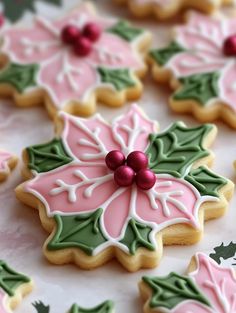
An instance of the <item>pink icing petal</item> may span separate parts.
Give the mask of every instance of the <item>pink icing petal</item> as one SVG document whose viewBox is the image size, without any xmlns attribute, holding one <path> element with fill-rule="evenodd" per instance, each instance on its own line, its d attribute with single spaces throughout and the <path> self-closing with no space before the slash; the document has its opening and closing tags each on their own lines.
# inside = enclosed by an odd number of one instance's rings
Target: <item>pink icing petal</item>
<svg viewBox="0 0 236 313">
<path fill-rule="evenodd" d="M 112 133 L 111 126 L 98 114 L 91 118 L 88 119 L 76 118 L 68 114 L 64 113 L 61 115 L 64 121 L 65 125 L 62 137 L 64 140 L 70 153 L 74 155 L 78 159 L 86 162 L 92 162 L 90 161 L 97 163 L 100 159 L 100 163 L 105 164 L 104 160 L 107 153 L 112 150 L 120 149 L 120 147 L 115 141 Z"/>
<path fill-rule="evenodd" d="M 176 27 L 177 42 L 181 44 L 185 48 L 194 50 L 199 51 L 209 51 L 209 54 L 218 57 L 222 57 L 222 44 L 224 40 L 225 36 L 223 27 L 222 22 L 216 19 L 207 17 L 201 14 L 195 13 L 191 13 L 188 22 L 188 24 L 184 26 Z"/>
<path fill-rule="evenodd" d="M 197 213 L 199 208 L 200 203 L 198 202 L 199 194 L 195 188 L 190 184 L 183 180 L 171 177 L 167 178 L 163 178 L 157 175 L 157 183 L 154 189 L 158 194 L 155 201 L 152 190 L 146 192 L 140 191 L 138 193 L 136 204 L 137 202 L 136 214 L 142 219 L 146 221 L 153 222 L 157 224 L 162 228 L 166 227 L 174 223 L 174 224 L 182 222 L 189 223 L 195 228 L 198 224 L 198 217 Z"/>
<path fill-rule="evenodd" d="M 236 312 L 236 283 L 235 274 L 232 268 L 223 268 L 216 263 L 215 261 L 208 257 L 200 253 L 196 255 L 198 267 L 195 272 L 189 274 L 195 281 L 201 290 L 208 299 L 214 308 L 214 312 L 221 313 L 232 312 Z"/>
<path fill-rule="evenodd" d="M 49 215 L 58 212 L 65 214 L 68 214 L 93 211 L 99 208 L 116 191 L 117 187 L 113 180 L 113 174 L 109 173 L 105 166 L 86 166 L 70 165 L 70 164 L 47 173 L 40 174 L 34 179 L 26 183 L 25 190 L 37 196 L 45 205 Z M 59 180 L 64 184 L 74 186 L 75 190 L 74 196 L 64 189 L 60 192 L 52 194 L 52 190 L 61 186 L 61 185 L 56 182 Z M 97 178 L 102 178 L 100 184 L 94 188 L 90 195 L 86 194 L 86 190 L 95 183 Z M 81 183 L 82 181 L 81 175 L 85 175 L 88 180 L 84 185 L 76 187 L 76 184 Z M 80 171 L 80 176 L 76 175 L 74 171 Z M 103 181 L 105 175 L 108 181 Z M 110 174 L 110 177 L 106 176 Z"/>
<path fill-rule="evenodd" d="M 6 307 L 6 296 L 7 296 L 1 288 L 0 290 L 0 313 L 5 313 L 9 312 Z"/>
<path fill-rule="evenodd" d="M 97 74 L 95 69 L 72 53 L 69 53 L 69 50 L 62 50 L 62 53 L 57 54 L 48 62 L 42 65 L 39 75 L 38 80 L 40 85 L 45 88 L 54 101 L 58 107 L 63 107 L 65 104 L 74 100 L 78 101 L 82 101 L 85 96 L 86 92 L 88 92 L 91 87 L 96 85 L 97 81 Z M 65 63 L 68 68 L 68 73 L 63 72 L 63 68 L 65 68 Z"/>
<path fill-rule="evenodd" d="M 187 51 L 182 53 L 178 54 L 174 57 L 168 62 L 166 67 L 170 69 L 176 75 L 174 76 L 181 77 L 188 76 L 199 73 L 205 73 L 215 71 L 223 69 L 222 68 L 225 64 L 225 59 L 223 58 L 213 58 L 208 55 L 210 54 L 199 52 L 195 54 L 192 53 Z M 210 61 L 206 61 L 208 57 L 212 60 Z"/>
<path fill-rule="evenodd" d="M 112 123 L 113 135 L 115 140 L 119 143 L 122 148 L 123 152 L 127 154 L 135 150 L 145 151 L 149 143 L 149 135 L 155 132 L 157 127 L 157 123 L 148 119 L 140 110 L 137 105 L 132 105 L 132 106 L 128 113 L 118 118 Z"/>
<path fill-rule="evenodd" d="M 43 27 L 38 22 L 34 27 L 29 29 L 24 29 L 17 27 L 13 27 L 8 30 L 4 31 L 4 41 L 3 52 L 10 54 L 11 60 L 17 62 L 28 64 L 33 63 L 37 63 L 48 60 L 63 49 L 63 45 L 56 35 L 54 35 Z M 31 49 L 27 44 L 27 42 L 33 43 L 35 47 Z M 39 47 L 43 43 L 46 45 L 47 49 L 39 49 Z M 55 43 L 49 46 L 48 43 L 53 41 Z"/>
<path fill-rule="evenodd" d="M 120 187 L 118 191 L 117 189 L 117 194 L 121 194 L 119 196 L 109 203 L 108 207 L 107 207 L 103 216 L 103 220 L 104 228 L 107 233 L 111 238 L 116 239 L 120 237 L 122 233 L 122 236 L 126 228 L 130 211 L 130 206 L 131 188 L 127 188 L 123 193 Z"/>
<path fill-rule="evenodd" d="M 198 302 L 193 301 L 189 300 L 191 301 L 186 301 L 182 302 L 171 311 L 171 313 L 182 313 L 186 312 L 197 313 L 216 313 L 216 312 L 212 310 L 208 307 Z"/>
<path fill-rule="evenodd" d="M 0 151 L 0 171 L 5 171 L 8 167 L 7 162 L 12 158 L 12 154 L 9 153 L 4 151 Z"/>
<path fill-rule="evenodd" d="M 233 60 L 224 70 L 219 82 L 220 98 L 220 99 L 228 105 L 234 111 L 236 111 L 236 64 Z"/>
</svg>

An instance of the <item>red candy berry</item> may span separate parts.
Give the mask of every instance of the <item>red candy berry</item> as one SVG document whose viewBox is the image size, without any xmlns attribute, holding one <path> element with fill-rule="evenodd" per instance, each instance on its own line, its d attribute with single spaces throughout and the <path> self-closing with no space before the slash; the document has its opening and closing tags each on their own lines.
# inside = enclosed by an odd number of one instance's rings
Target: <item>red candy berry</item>
<svg viewBox="0 0 236 313">
<path fill-rule="evenodd" d="M 151 189 L 155 184 L 156 182 L 156 176 L 151 170 L 147 169 L 141 169 L 136 175 L 135 180 L 137 185 L 140 189 L 147 190 Z"/>
<path fill-rule="evenodd" d="M 125 163 L 125 157 L 123 153 L 121 151 L 117 150 L 111 150 L 106 156 L 105 161 L 108 168 L 114 171 L 115 170 L 122 165 L 126 164 Z"/>
<path fill-rule="evenodd" d="M 67 44 L 74 44 L 76 40 L 80 35 L 80 31 L 79 31 L 78 27 L 77 27 L 73 25 L 67 25 L 62 29 L 61 36 L 62 41 Z"/>
<path fill-rule="evenodd" d="M 236 56 L 236 35 L 233 35 L 229 37 L 225 40 L 223 48 L 223 51 L 226 56 Z"/>
<path fill-rule="evenodd" d="M 85 57 L 86 56 L 90 53 L 92 49 L 92 45 L 91 41 L 86 38 L 81 36 L 77 38 L 74 44 L 74 51 L 77 56 Z"/>
<path fill-rule="evenodd" d="M 87 23 L 84 28 L 83 31 L 83 36 L 84 36 L 91 41 L 94 42 L 98 40 L 101 34 L 101 28 L 95 23 L 90 22 L 92 23 Z"/>
<path fill-rule="evenodd" d="M 122 187 L 125 187 L 130 186 L 133 184 L 135 177 L 135 172 L 129 166 L 123 165 L 121 166 L 115 170 L 114 175 L 114 179 L 117 184 Z"/>
<path fill-rule="evenodd" d="M 139 170 L 143 169 L 147 168 L 148 164 L 148 160 L 147 155 L 140 151 L 134 151 L 130 153 L 127 158 L 127 165 L 133 169 L 136 172 L 141 171 Z"/>
</svg>

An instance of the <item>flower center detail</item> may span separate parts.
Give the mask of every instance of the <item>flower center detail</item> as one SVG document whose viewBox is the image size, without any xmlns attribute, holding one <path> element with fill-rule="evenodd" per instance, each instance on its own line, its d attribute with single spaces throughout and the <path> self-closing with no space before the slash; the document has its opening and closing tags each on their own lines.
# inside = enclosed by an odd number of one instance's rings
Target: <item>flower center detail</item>
<svg viewBox="0 0 236 313">
<path fill-rule="evenodd" d="M 126 159 L 122 152 L 118 150 L 111 150 L 106 156 L 105 161 L 108 168 L 114 171 L 114 180 L 119 186 L 124 187 L 131 186 L 135 182 L 140 189 L 147 190 L 151 189 L 155 185 L 156 181 L 156 176 L 152 170 L 148 169 L 148 159 L 145 153 L 138 151 L 134 151 L 129 154 Z"/>
<path fill-rule="evenodd" d="M 101 34 L 101 30 L 98 24 L 94 23 L 90 22 L 92 23 L 88 23 L 81 29 L 74 25 L 69 25 L 69 24 L 64 27 L 61 32 L 61 38 L 62 42 L 68 45 L 72 46 L 74 51 L 77 56 L 82 57 L 89 55 L 92 50 L 93 44 L 95 42 L 100 38 Z"/>
<path fill-rule="evenodd" d="M 229 56 L 236 56 L 236 34 L 231 36 L 225 39 L 227 40 L 224 41 L 223 50 L 224 55 Z"/>
</svg>

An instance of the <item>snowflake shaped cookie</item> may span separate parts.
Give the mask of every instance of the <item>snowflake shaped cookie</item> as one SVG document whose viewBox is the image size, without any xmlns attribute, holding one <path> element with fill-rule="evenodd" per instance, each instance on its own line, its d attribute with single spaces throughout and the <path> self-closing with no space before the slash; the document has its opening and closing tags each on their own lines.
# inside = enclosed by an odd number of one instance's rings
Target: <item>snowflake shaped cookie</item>
<svg viewBox="0 0 236 313">
<path fill-rule="evenodd" d="M 198 253 L 191 261 L 188 275 L 183 276 L 172 272 L 167 277 L 144 277 L 140 285 L 140 292 L 146 302 L 144 309 L 144 313 L 150 313 L 154 312 L 163 313 L 227 313 L 232 313 L 236 312 L 236 280 L 235 271 L 231 268 L 219 266 L 214 260 L 202 253 Z"/>
<path fill-rule="evenodd" d="M 36 16 L 34 25 L 30 28 L 21 28 L 17 26 L 13 26 L 3 32 L 3 44 L 1 48 L 2 58 L 5 63 L 5 67 L 0 73 L 0 83 L 2 94 L 12 95 L 19 106 L 29 106 L 44 103 L 51 116 L 59 110 L 64 110 L 74 114 L 88 115 L 95 111 L 97 100 L 112 106 L 119 106 L 129 99 L 140 98 L 142 91 L 142 85 L 139 79 L 146 71 L 146 66 L 143 61 L 143 55 L 148 48 L 151 38 L 150 34 L 142 29 L 132 27 L 128 22 L 111 19 L 103 18 L 95 14 L 93 6 L 86 4 L 82 4 L 76 9 L 59 20 L 51 21 L 40 16 Z"/>
<path fill-rule="evenodd" d="M 131 272 L 143 267 L 155 267 L 162 256 L 162 244 L 189 244 L 200 240 L 204 220 L 220 216 L 224 213 L 233 189 L 232 183 L 209 170 L 206 165 L 211 163 L 212 155 L 207 149 L 216 134 L 216 127 L 208 124 L 193 128 L 189 128 L 180 122 L 174 123 L 165 132 L 157 133 L 156 123 L 148 119 L 137 106 L 133 105 L 129 112 L 108 124 L 99 114 L 88 120 L 61 113 L 59 130 L 63 128 L 61 133 L 49 143 L 28 147 L 23 154 L 26 165 L 25 176 L 31 179 L 17 188 L 17 195 L 20 200 L 38 209 L 43 226 L 51 233 L 44 247 L 44 253 L 52 263 L 61 264 L 72 261 L 86 269 L 96 267 L 115 257 Z"/>
<path fill-rule="evenodd" d="M 233 2 L 233 0 L 206 0 L 202 1 L 182 0 L 113 0 L 116 2 L 122 4 L 126 4 L 134 15 L 138 17 L 144 17 L 152 15 L 159 19 L 167 19 L 179 13 L 183 9 L 190 8 L 199 10 L 206 13 L 212 13 L 215 9 L 219 8 L 223 4 L 228 4 Z"/>
<path fill-rule="evenodd" d="M 161 49 L 156 49 L 151 51 L 149 59 L 152 65 L 153 75 L 158 82 L 169 82 L 175 91 L 170 100 L 170 106 L 175 112 L 191 113 L 198 119 L 203 122 L 210 122 L 219 118 L 223 120 L 232 127 L 236 128 L 236 88 L 235 84 L 236 66 L 236 41 L 235 32 L 236 18 L 228 19 L 221 17 L 208 17 L 195 13 L 188 14 L 187 24 L 175 28 L 175 35 L 172 42 L 168 46 Z"/>
<path fill-rule="evenodd" d="M 8 266 L 6 262 L 0 260 L 0 313 L 8 313 L 12 312 L 21 301 L 23 297 L 31 291 L 33 287 L 32 281 L 26 276 L 20 273 L 18 273 Z"/>
<path fill-rule="evenodd" d="M 5 151 L 0 151 L 0 182 L 5 180 L 9 175 L 11 170 L 16 166 L 17 162 L 17 157 Z"/>
</svg>

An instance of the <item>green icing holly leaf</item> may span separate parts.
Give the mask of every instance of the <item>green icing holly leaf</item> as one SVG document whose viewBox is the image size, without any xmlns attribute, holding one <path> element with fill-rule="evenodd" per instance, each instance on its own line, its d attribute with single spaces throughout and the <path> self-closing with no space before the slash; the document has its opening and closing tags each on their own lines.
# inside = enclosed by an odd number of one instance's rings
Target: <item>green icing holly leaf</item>
<svg viewBox="0 0 236 313">
<path fill-rule="evenodd" d="M 149 138 L 150 139 L 150 143 L 146 153 L 149 157 L 149 167 L 157 174 L 170 174 L 176 177 L 182 177 L 193 163 L 198 160 L 209 155 L 209 153 L 203 146 L 205 140 L 208 134 L 212 129 L 213 126 L 209 124 L 205 124 L 198 127 L 190 128 L 186 127 L 182 122 L 177 122 L 164 132 L 159 134 L 151 134 Z"/>
<path fill-rule="evenodd" d="M 126 21 L 122 21 L 124 20 L 120 21 L 106 31 L 114 34 L 120 37 L 129 42 L 133 41 L 135 39 L 143 33 L 143 29 L 137 28 L 132 26 Z"/>
<path fill-rule="evenodd" d="M 49 313 L 50 311 L 50 306 L 47 306 L 42 303 L 44 302 L 39 301 L 31 304 L 35 307 L 35 308 L 37 312 L 38 313 Z"/>
<path fill-rule="evenodd" d="M 231 240 L 230 244 L 225 246 L 223 243 L 219 246 L 214 248 L 215 253 L 210 254 L 210 257 L 215 260 L 218 264 L 221 264 L 221 258 L 223 258 L 225 260 L 232 259 L 232 265 L 236 265 L 236 243 L 233 243 Z"/>
<path fill-rule="evenodd" d="M 87 255 L 92 255 L 95 248 L 106 242 L 106 239 L 102 233 L 100 226 L 100 218 L 104 210 L 100 208 L 92 213 L 88 213 L 84 214 L 67 216 L 55 215 L 54 217 L 57 225 L 55 234 L 52 239 L 47 246 L 48 250 L 56 250 L 69 248 L 73 247 L 78 248 L 84 251 Z"/>
<path fill-rule="evenodd" d="M 173 99 L 178 101 L 187 100 L 195 100 L 203 106 L 207 104 L 209 100 L 219 97 L 219 88 L 218 83 L 220 76 L 219 72 L 213 72 L 211 73 L 197 74 L 186 77 L 179 79 L 182 85 L 180 89 L 174 94 Z"/>
<path fill-rule="evenodd" d="M 15 292 L 18 287 L 25 283 L 29 283 L 30 281 L 30 279 L 24 275 L 15 271 L 8 266 L 5 261 L 0 260 L 0 288 L 2 289 L 11 297 L 15 295 Z"/>
<path fill-rule="evenodd" d="M 103 83 L 107 83 L 113 85 L 114 87 L 117 91 L 121 91 L 130 87 L 132 87 L 136 85 L 136 83 L 129 69 L 108 69 L 103 67 L 99 67 L 97 70 L 100 76 L 100 78 Z"/>
<path fill-rule="evenodd" d="M 47 172 L 66 164 L 70 163 L 73 159 L 69 156 L 68 155 L 65 149 L 61 140 L 62 139 L 56 139 L 56 138 L 49 142 L 49 143 L 32 146 L 28 148 L 27 147 L 28 158 L 29 156 L 29 161 L 28 165 L 29 169 L 34 170 L 39 173 L 43 172 Z"/>
<path fill-rule="evenodd" d="M 132 219 L 128 223 L 124 237 L 120 242 L 128 247 L 131 254 L 134 255 L 138 248 L 140 247 L 144 247 L 152 251 L 156 250 L 155 249 L 155 246 L 151 243 L 150 238 L 150 234 L 152 230 L 152 228 L 145 225 Z"/>
<path fill-rule="evenodd" d="M 36 12 L 35 11 L 35 0 L 1 0 L 1 4 L 3 5 L 3 12 L 4 16 L 12 22 L 15 22 L 21 18 L 26 11 Z M 61 5 L 62 4 L 62 0 L 41 0 L 48 3 L 50 4 L 59 5 Z"/>
<path fill-rule="evenodd" d="M 155 49 L 150 51 L 150 56 L 160 65 L 165 65 L 171 58 L 177 54 L 185 51 L 185 49 L 176 42 L 171 42 L 170 45 L 164 48 L 160 49 Z"/>
<path fill-rule="evenodd" d="M 223 177 L 219 176 L 208 169 L 208 168 L 202 166 L 190 172 L 185 178 L 188 181 L 199 191 L 202 196 L 208 196 L 219 197 L 219 190 L 224 186 L 228 183 L 227 182 Z"/>
<path fill-rule="evenodd" d="M 210 306 L 208 301 L 195 284 L 191 278 L 183 276 L 177 274 L 172 272 L 168 276 L 159 278 L 157 277 L 152 278 L 150 277 L 143 277 L 143 281 L 152 289 L 152 296 L 149 303 L 150 308 L 157 309 L 160 307 L 162 308 L 166 308 L 170 310 L 174 308 L 180 303 L 184 301 L 193 300 L 201 303 L 205 305 Z"/>
<path fill-rule="evenodd" d="M 70 313 L 112 313 L 114 309 L 114 303 L 111 301 L 107 301 L 103 303 L 95 307 L 95 308 L 87 309 L 77 306 L 79 305 L 74 304 L 69 312 Z"/>
<path fill-rule="evenodd" d="M 36 76 L 39 69 L 39 65 L 35 64 L 22 65 L 15 63 L 9 63 L 7 66 L 0 71 L 0 83 L 7 84 L 8 84 L 14 87 L 19 93 L 23 93 L 27 88 L 31 87 L 36 86 Z"/>
</svg>

